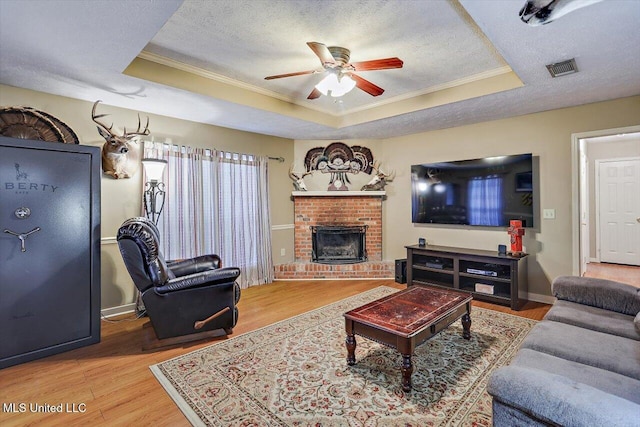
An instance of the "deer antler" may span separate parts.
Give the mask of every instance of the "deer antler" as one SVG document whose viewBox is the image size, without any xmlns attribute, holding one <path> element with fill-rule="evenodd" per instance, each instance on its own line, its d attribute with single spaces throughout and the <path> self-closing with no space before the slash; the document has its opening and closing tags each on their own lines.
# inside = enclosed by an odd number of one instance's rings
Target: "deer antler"
<svg viewBox="0 0 640 427">
<path fill-rule="evenodd" d="M 289 169 L 288 176 L 293 180 L 303 179 L 305 177 L 309 175 L 312 175 L 312 171 L 307 172 L 303 172 L 300 176 L 300 173 L 294 171 L 294 164 L 292 163 Z"/>
<path fill-rule="evenodd" d="M 140 116 L 138 113 L 138 126 L 136 132 L 131 132 L 127 133 L 126 128 L 125 126 L 124 131 L 124 135 L 122 136 L 128 139 L 129 139 L 137 135 L 147 135 L 150 133 L 149 126 L 149 118 L 147 115 L 147 121 L 145 127 L 142 131 L 140 131 L 141 123 Z"/>
<path fill-rule="evenodd" d="M 387 181 L 393 181 L 395 179 L 396 175 L 396 171 L 394 170 L 392 170 L 390 174 L 387 177 Z"/>
<path fill-rule="evenodd" d="M 96 110 L 98 103 L 102 101 L 99 100 L 94 103 L 92 110 L 92 120 L 107 132 L 113 137 L 117 135 L 112 131 L 113 123 L 109 126 L 102 122 L 96 119 L 98 119 L 109 115 L 105 114 L 96 115 Z M 127 132 L 125 126 L 124 133 L 122 137 L 128 140 L 135 136 L 140 135 L 147 135 L 150 133 L 149 126 L 149 118 L 147 115 L 147 120 L 145 128 L 141 131 L 140 129 L 141 123 L 140 115 L 138 113 L 138 126 L 136 132 Z"/>
<path fill-rule="evenodd" d="M 101 127 L 112 136 L 115 136 L 111 129 L 112 129 L 113 125 L 113 123 L 112 122 L 111 126 L 107 126 L 103 123 L 97 120 L 98 119 L 103 117 L 108 116 L 108 114 L 104 114 L 96 115 L 96 108 L 98 104 L 102 100 L 97 100 L 94 104 L 92 110 L 92 120 Z"/>
<path fill-rule="evenodd" d="M 375 160 L 371 165 L 372 169 L 377 173 L 379 172 L 379 161 Z"/>
<path fill-rule="evenodd" d="M 303 179 L 308 175 L 312 175 L 311 171 L 307 172 L 299 173 L 294 172 L 293 167 L 294 169 L 294 164 L 292 163 L 289 169 L 289 176 L 293 181 L 294 188 L 298 191 L 308 191 Z"/>
<path fill-rule="evenodd" d="M 294 164 L 292 163 L 290 167 L 288 172 L 288 176 L 293 180 L 299 179 L 295 174 L 293 168 L 294 170 Z"/>
<path fill-rule="evenodd" d="M 391 181 L 395 178 L 396 172 L 395 170 L 391 170 L 389 173 L 385 173 L 380 167 L 380 173 L 384 175 L 387 180 L 387 181 Z"/>
<path fill-rule="evenodd" d="M 396 173 L 393 169 L 390 173 L 386 173 L 381 169 L 381 165 L 380 162 L 376 161 L 372 164 L 372 167 L 376 173 L 378 175 L 385 178 L 388 181 L 392 181 L 395 177 Z"/>
</svg>

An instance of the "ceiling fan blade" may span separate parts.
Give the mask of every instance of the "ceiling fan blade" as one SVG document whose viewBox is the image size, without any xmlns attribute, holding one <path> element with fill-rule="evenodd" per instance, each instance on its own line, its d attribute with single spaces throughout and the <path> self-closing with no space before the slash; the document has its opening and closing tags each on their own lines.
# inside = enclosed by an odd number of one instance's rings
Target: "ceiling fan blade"
<svg viewBox="0 0 640 427">
<path fill-rule="evenodd" d="M 320 97 L 321 96 L 321 92 L 317 89 L 314 86 L 314 88 L 307 98 L 308 99 L 315 99 Z"/>
<path fill-rule="evenodd" d="M 307 44 L 319 58 L 323 66 L 327 63 L 331 64 L 335 64 L 335 60 L 326 45 L 318 42 L 307 42 Z"/>
<path fill-rule="evenodd" d="M 355 80 L 357 87 L 373 96 L 378 96 L 384 93 L 384 89 L 383 89 L 369 81 L 355 74 L 351 73 L 350 75 L 353 80 Z"/>
<path fill-rule="evenodd" d="M 291 73 L 276 75 L 265 77 L 265 80 L 269 80 L 282 78 L 296 76 L 302 75 L 313 74 L 319 72 L 316 70 L 307 70 L 309 71 L 304 71 Z"/>
<path fill-rule="evenodd" d="M 349 65 L 354 67 L 355 71 L 367 71 L 389 69 L 402 68 L 403 64 L 403 61 L 396 57 L 391 58 L 380 59 L 360 62 L 354 62 Z"/>
</svg>

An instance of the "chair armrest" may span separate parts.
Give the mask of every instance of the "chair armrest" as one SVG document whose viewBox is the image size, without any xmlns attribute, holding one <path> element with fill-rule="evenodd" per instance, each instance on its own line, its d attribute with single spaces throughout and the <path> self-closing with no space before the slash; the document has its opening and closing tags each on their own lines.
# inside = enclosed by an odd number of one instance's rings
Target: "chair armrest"
<svg viewBox="0 0 640 427">
<path fill-rule="evenodd" d="M 546 424 L 567 426 L 571 425 L 610 426 L 635 426 L 640 409 L 640 405 L 590 386 L 569 379 L 565 377 L 536 369 L 514 366 L 507 366 L 494 371 L 489 380 L 487 390 L 494 399 L 531 417 L 542 421 Z"/>
<path fill-rule="evenodd" d="M 229 267 L 212 270 L 208 270 L 180 277 L 167 281 L 165 285 L 156 287 L 154 287 L 154 292 L 161 295 L 180 290 L 200 287 L 204 285 L 216 285 L 233 283 L 240 274 L 240 269 L 236 267 Z"/>
<path fill-rule="evenodd" d="M 175 261 L 169 261 L 167 264 L 176 277 L 180 277 L 204 271 L 209 270 L 217 269 L 221 267 L 221 261 L 218 255 L 203 255 L 190 259 Z"/>
<path fill-rule="evenodd" d="M 640 310 L 640 289 L 631 285 L 609 280 L 585 277 L 571 276 L 559 276 L 552 282 L 552 292 L 555 297 L 559 299 L 614 311 L 624 314 L 635 316 Z"/>
</svg>

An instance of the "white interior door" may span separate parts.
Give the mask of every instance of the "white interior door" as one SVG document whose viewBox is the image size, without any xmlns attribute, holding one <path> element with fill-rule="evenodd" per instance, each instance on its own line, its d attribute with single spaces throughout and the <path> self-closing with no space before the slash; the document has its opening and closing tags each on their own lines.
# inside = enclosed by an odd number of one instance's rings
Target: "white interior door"
<svg viewBox="0 0 640 427">
<path fill-rule="evenodd" d="M 600 258 L 602 262 L 636 265 L 640 265 L 640 158 L 630 160 L 605 160 L 598 162 L 598 198 Z"/>
</svg>

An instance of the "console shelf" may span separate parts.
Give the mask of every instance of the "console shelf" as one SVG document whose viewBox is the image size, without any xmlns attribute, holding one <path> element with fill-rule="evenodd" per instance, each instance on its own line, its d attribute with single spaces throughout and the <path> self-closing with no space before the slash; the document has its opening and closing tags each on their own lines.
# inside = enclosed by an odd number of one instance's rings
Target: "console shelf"
<svg viewBox="0 0 640 427">
<path fill-rule="evenodd" d="M 471 292 L 476 299 L 509 306 L 514 310 L 518 310 L 520 305 L 519 294 L 526 294 L 528 286 L 527 279 L 527 255 L 519 257 L 508 255 L 501 255 L 493 251 L 479 250 L 437 246 L 424 246 L 412 245 L 407 247 L 407 286 L 418 285 L 434 285 L 453 289 L 457 289 Z"/>
</svg>

